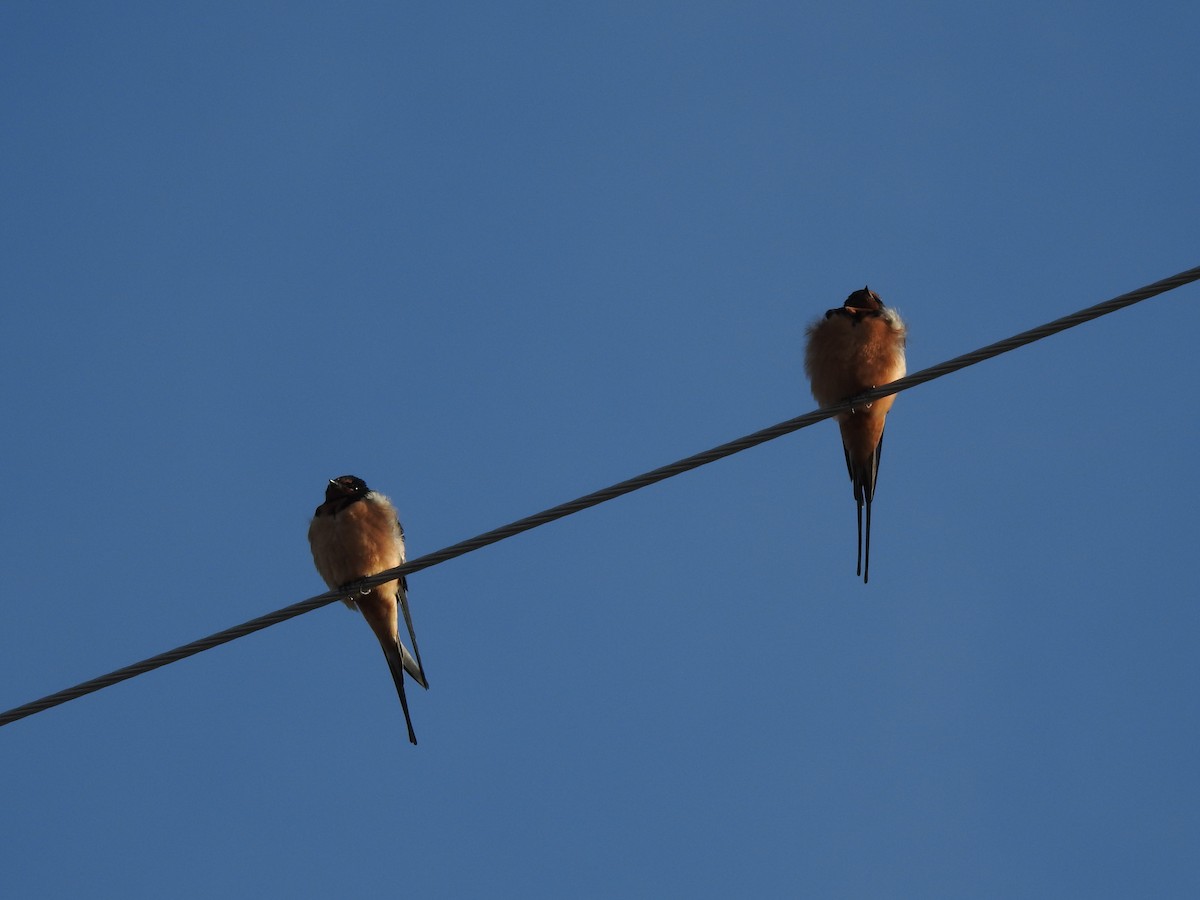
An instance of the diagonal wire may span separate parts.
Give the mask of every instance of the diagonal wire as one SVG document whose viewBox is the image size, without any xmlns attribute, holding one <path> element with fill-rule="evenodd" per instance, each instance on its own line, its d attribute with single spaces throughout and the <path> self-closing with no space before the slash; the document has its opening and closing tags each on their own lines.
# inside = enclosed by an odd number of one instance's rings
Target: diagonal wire
<svg viewBox="0 0 1200 900">
<path fill-rule="evenodd" d="M 1200 267 L 1196 267 L 930 367 L 836 405 L 821 408 L 615 484 L 452 545 L 363 580 L 346 589 L 321 594 L 1 713 L 0 726 L 10 723 L 223 644 L 303 614 L 377 585 L 430 567 L 729 456 L 812 425 L 858 405 L 915 387 L 1200 279 Z"/>
</svg>

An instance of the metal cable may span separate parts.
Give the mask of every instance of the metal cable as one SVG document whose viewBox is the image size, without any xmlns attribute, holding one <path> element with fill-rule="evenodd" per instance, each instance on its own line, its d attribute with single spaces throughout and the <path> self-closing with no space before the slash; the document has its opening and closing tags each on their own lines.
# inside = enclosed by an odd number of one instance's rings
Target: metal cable
<svg viewBox="0 0 1200 900">
<path fill-rule="evenodd" d="M 247 635 L 324 606 L 356 592 L 425 569 L 473 551 L 804 428 L 856 406 L 920 385 L 1200 279 L 1200 267 L 1196 267 L 947 361 L 922 370 L 838 404 L 813 411 L 591 493 L 460 542 L 362 580 L 348 590 L 326 592 L 42 698 L 0 713 L 2 726 Z"/>
</svg>

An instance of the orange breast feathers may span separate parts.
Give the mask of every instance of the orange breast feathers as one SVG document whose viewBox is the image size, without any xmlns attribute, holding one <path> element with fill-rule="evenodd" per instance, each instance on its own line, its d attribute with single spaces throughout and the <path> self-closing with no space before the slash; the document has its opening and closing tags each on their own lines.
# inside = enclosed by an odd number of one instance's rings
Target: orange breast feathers
<svg viewBox="0 0 1200 900">
<path fill-rule="evenodd" d="M 831 315 L 809 326 L 805 365 L 814 398 L 822 407 L 843 401 L 872 388 L 897 380 L 905 375 L 905 327 L 894 311 L 889 309 L 878 315 L 855 316 Z M 876 401 L 875 406 L 884 405 L 883 413 L 891 406 L 892 397 Z"/>
<path fill-rule="evenodd" d="M 315 516 L 311 523 L 309 533 L 316 568 L 330 589 L 335 589 L 357 580 L 403 564 L 406 559 L 393 508 L 389 504 L 377 502 L 368 497 L 346 507 L 333 515 Z M 394 596 L 397 588 L 396 582 L 390 582 L 376 588 L 381 594 Z M 356 603 L 346 599 L 347 605 L 354 609 Z"/>
</svg>

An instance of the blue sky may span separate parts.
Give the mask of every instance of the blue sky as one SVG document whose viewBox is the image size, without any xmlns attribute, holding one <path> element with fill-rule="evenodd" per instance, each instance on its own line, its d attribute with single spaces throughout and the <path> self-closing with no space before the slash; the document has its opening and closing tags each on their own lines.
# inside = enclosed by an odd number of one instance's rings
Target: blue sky
<svg viewBox="0 0 1200 900">
<path fill-rule="evenodd" d="M 907 317 L 914 370 L 1198 264 L 1195 10 L 1172 4 L 987 3 L 15 4 L 0 7 L 0 269 L 7 498 L 2 518 L 7 602 L 0 604 L 0 708 L 8 708 L 322 591 L 304 535 L 328 477 L 355 473 L 396 500 L 415 556 L 813 408 L 801 368 L 804 325 L 866 282 Z M 1195 496 L 1194 334 L 1200 290 L 1194 285 L 902 395 L 891 415 L 876 504 L 871 585 L 854 579 L 854 507 L 834 426 L 820 425 L 414 576 L 410 593 L 432 689 L 411 699 L 420 747 L 410 748 L 384 661 L 365 623 L 339 606 L 327 608 L 0 730 L 0 889 L 17 897 L 319 897 L 405 891 L 425 896 L 1196 896 L 1200 811 Z"/>
</svg>

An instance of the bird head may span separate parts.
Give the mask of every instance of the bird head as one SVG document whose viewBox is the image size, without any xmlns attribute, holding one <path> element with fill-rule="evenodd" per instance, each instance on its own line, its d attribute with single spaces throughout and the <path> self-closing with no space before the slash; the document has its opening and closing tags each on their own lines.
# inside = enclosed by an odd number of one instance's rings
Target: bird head
<svg viewBox="0 0 1200 900">
<path fill-rule="evenodd" d="M 339 499 L 356 499 L 367 494 L 370 490 L 362 479 L 352 475 L 343 475 L 330 480 L 326 489 L 326 500 L 331 501 Z"/>
<path fill-rule="evenodd" d="M 864 312 L 874 312 L 884 308 L 881 298 L 867 286 L 850 294 L 844 303 L 844 309 Z"/>
</svg>

